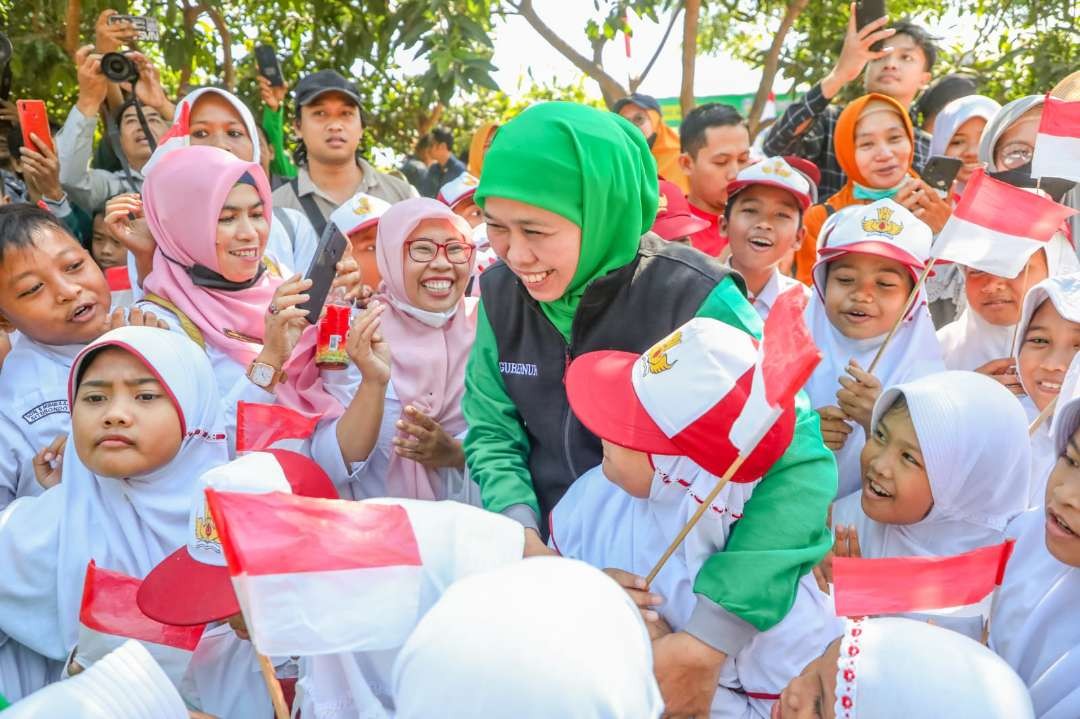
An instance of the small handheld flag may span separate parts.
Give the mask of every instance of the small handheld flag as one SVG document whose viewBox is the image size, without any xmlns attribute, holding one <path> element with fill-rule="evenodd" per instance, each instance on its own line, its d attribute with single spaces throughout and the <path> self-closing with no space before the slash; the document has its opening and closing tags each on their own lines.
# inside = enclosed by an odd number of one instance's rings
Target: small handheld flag
<svg viewBox="0 0 1080 719">
<path fill-rule="evenodd" d="M 1080 101 L 1068 101 L 1047 95 L 1043 109 L 1031 164 L 1031 177 L 1055 177 L 1080 182 Z"/>
<path fill-rule="evenodd" d="M 286 439 L 306 439 L 312 435 L 322 416 L 304 413 L 284 406 L 240 401 L 237 405 L 237 420 L 236 441 L 238 453 L 266 450 L 277 442 Z"/>
</svg>

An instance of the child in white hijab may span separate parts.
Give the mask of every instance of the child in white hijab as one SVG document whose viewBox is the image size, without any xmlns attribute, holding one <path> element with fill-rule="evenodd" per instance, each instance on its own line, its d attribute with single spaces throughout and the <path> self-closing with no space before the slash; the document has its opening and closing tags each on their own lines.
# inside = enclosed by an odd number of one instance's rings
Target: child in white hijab
<svg viewBox="0 0 1080 719">
<path fill-rule="evenodd" d="M 1018 539 L 991 617 L 990 646 L 1012 666 L 1029 687 L 1037 715 L 1043 719 L 1069 719 L 1080 716 L 1080 597 L 1080 430 L 1080 364 L 1074 361 L 1061 392 L 1052 426 L 1055 452 L 1059 457 L 1047 481 L 1044 506 L 1029 510 L 1010 525 L 1009 532 Z"/>
<path fill-rule="evenodd" d="M 838 537 L 856 535 L 862 557 L 951 556 L 1004 541 L 1006 524 L 1026 509 L 1030 452 L 1025 414 L 1013 396 L 996 382 L 976 373 L 951 371 L 932 375 L 887 389 L 875 403 L 871 436 L 862 452 L 862 490 L 834 503 L 831 520 Z M 941 623 L 979 637 L 982 621 L 948 621 L 942 618 Z"/>
<path fill-rule="evenodd" d="M 1019 378 L 1025 394 L 1020 400 L 1031 423 L 1058 398 L 1067 372 L 1080 346 L 1080 272 L 1047 279 L 1034 286 L 1026 295 L 1017 329 L 1017 337 L 1013 352 Z M 1029 507 L 1041 506 L 1045 495 L 1046 479 L 1057 460 L 1050 420 L 1046 417 L 1031 435 L 1032 453 L 1029 500 Z"/>
<path fill-rule="evenodd" d="M 636 606 L 618 586 L 599 571 L 580 562 L 554 557 L 536 557 L 466 579 L 452 586 L 424 618 L 404 646 L 394 665 L 393 686 L 398 719 L 472 719 L 476 717 L 513 717 L 517 719 L 659 719 L 664 708 L 653 673 L 650 640 Z"/>
<path fill-rule="evenodd" d="M 72 433 L 63 459 L 61 483 L 37 497 L 22 498 L 8 506 L 0 517 L 0 560 L 7 570 L 0 586 L 0 630 L 28 648 L 53 660 L 65 660 L 77 641 L 82 590 L 87 564 L 93 558 L 98 566 L 141 578 L 186 538 L 190 489 L 199 474 L 228 460 L 220 395 L 209 363 L 201 349 L 183 335 L 149 327 L 126 327 L 109 332 L 87 347 L 74 361 L 69 379 L 69 402 L 72 409 Z"/>
<path fill-rule="evenodd" d="M 821 414 L 824 443 L 836 452 L 839 480 L 838 497 L 843 497 L 859 489 L 859 455 L 866 440 L 873 402 L 882 387 L 905 382 L 943 369 L 940 350 L 922 289 L 871 376 L 867 371 L 890 329 L 897 322 L 917 278 L 928 258 L 932 236 L 929 227 L 896 202 L 887 199 L 841 211 L 822 233 L 821 259 L 813 270 L 814 291 L 806 311 L 806 322 L 823 357 L 806 386 L 812 405 Z"/>
<path fill-rule="evenodd" d="M 896 618 L 847 619 L 845 633 L 788 685 L 773 710 L 772 719 L 989 719 L 1034 719 L 1031 700 L 1020 678 L 997 656 L 977 642 L 949 630 L 918 621 Z"/>
</svg>

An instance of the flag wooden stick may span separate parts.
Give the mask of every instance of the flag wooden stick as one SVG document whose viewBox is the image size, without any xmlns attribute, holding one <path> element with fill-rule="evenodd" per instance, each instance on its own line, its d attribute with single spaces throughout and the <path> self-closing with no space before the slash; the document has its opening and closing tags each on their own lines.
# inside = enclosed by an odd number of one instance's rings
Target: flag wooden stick
<svg viewBox="0 0 1080 719">
<path fill-rule="evenodd" d="M 931 257 L 916 282 L 902 311 L 882 343 L 867 370 L 868 374 L 873 374 L 887 347 L 912 308 L 918 296 L 920 289 L 924 284 L 937 259 L 936 257 Z"/>
<path fill-rule="evenodd" d="M 1024 274 L 1022 285 L 1022 290 L 1020 294 L 1022 305 L 1022 299 L 1025 297 L 1028 290 L 1028 275 L 1030 264 L 1025 265 Z M 1019 317 L 1014 329 L 1010 349 L 1015 348 L 1020 325 Z"/>
<path fill-rule="evenodd" d="M 1033 436 L 1043 422 L 1047 420 L 1053 413 L 1056 406 L 1057 398 L 1055 398 L 1046 406 L 1032 422 L 1029 427 L 1029 436 Z"/>
<path fill-rule="evenodd" d="M 660 559 L 646 577 L 646 587 L 650 586 L 666 562 L 676 550 L 682 542 L 712 504 L 723 487 L 727 484 L 742 465 L 747 457 L 740 453 L 719 480 L 714 488 L 701 503 L 697 510 L 666 550 Z"/>
<path fill-rule="evenodd" d="M 269 658 L 260 652 L 257 655 L 260 668 L 272 702 L 275 714 L 275 719 L 289 719 L 290 715 L 281 686 L 276 676 L 275 670 Z"/>
</svg>

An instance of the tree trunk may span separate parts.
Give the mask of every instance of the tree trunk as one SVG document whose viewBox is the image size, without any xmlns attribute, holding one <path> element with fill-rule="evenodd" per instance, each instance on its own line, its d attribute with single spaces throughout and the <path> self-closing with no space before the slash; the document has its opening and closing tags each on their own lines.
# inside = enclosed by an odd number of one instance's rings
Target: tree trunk
<svg viewBox="0 0 1080 719">
<path fill-rule="evenodd" d="M 700 16 L 701 0 L 685 0 L 685 9 L 682 58 L 682 78 L 680 96 L 680 104 L 682 116 L 685 117 L 696 105 L 694 90 L 694 81 L 697 50 L 697 38 Z"/>
<path fill-rule="evenodd" d="M 223 57 L 223 82 L 227 91 L 234 92 L 236 85 L 236 77 L 235 66 L 232 53 L 232 46 L 231 33 L 221 12 L 214 5 L 200 5 L 201 9 L 207 13 L 217 30 L 222 43 Z"/>
<path fill-rule="evenodd" d="M 70 57 L 74 57 L 79 47 L 79 40 L 81 20 L 81 0 L 68 0 L 65 15 L 64 46 L 64 50 Z"/>
<path fill-rule="evenodd" d="M 783 18 L 766 55 L 762 71 L 762 76 L 748 118 L 748 127 L 751 139 L 755 138 L 760 128 L 760 118 L 769 97 L 778 69 L 784 39 L 800 14 L 807 6 L 809 0 L 789 0 Z"/>
<path fill-rule="evenodd" d="M 521 0 L 516 4 L 511 4 L 515 9 L 533 28 L 542 37 L 555 49 L 585 74 L 598 83 L 605 101 L 609 107 L 616 101 L 630 93 L 613 77 L 607 73 L 599 63 L 591 60 L 577 51 L 549 27 L 538 15 L 533 7 L 532 0 Z"/>
</svg>

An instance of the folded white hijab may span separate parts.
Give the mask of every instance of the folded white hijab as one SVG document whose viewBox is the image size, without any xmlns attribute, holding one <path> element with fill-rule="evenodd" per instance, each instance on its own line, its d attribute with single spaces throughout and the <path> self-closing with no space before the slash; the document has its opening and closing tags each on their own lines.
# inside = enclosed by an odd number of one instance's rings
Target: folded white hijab
<svg viewBox="0 0 1080 719">
<path fill-rule="evenodd" d="M 896 618 L 869 618 L 849 621 L 841 642 L 837 673 L 835 715 L 839 719 L 1034 719 L 1030 698 L 1022 681 L 1001 658 L 977 642 L 942 627 L 915 620 Z"/>
<path fill-rule="evenodd" d="M 657 719 L 664 708 L 654 676 L 651 643 L 639 612 L 626 593 L 600 571 L 578 561 L 553 557 L 536 557 L 463 580 L 451 587 L 420 623 L 403 648 L 394 666 L 393 683 L 398 719 L 473 719 L 477 717 L 512 717 L 520 719 Z"/>
<path fill-rule="evenodd" d="M 141 358 L 172 395 L 185 432 L 178 454 L 164 466 L 145 476 L 117 479 L 96 476 L 79 459 L 72 440 L 63 456 L 62 483 L 35 498 L 27 497 L 12 503 L 0 516 L 0 562 L 5 568 L 5 579 L 0 584 L 0 630 L 39 653 L 56 660 L 64 659 L 77 640 L 83 582 L 88 561 L 93 558 L 98 566 L 140 578 L 177 547 L 186 543 L 192 485 L 204 471 L 228 461 L 220 394 L 207 355 L 184 335 L 157 328 L 126 327 L 108 332 L 84 350 L 72 366 L 68 397 L 75 396 L 75 379 L 88 354 L 107 346 L 118 346 Z"/>
</svg>

